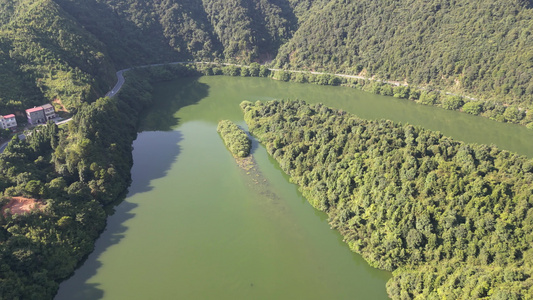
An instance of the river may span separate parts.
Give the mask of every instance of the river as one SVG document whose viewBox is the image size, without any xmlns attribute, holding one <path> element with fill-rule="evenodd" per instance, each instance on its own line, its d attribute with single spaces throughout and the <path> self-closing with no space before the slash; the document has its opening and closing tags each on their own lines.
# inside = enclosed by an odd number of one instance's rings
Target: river
<svg viewBox="0 0 533 300">
<path fill-rule="evenodd" d="M 182 79 L 157 85 L 154 108 L 147 112 L 141 125 L 142 130 L 134 144 L 132 176 L 133 180 L 127 197 L 109 218 L 106 230 L 98 240 L 94 251 L 70 279 L 61 284 L 57 299 L 387 299 L 385 284 L 391 274 L 370 267 L 360 256 L 350 251 L 340 235 L 329 227 L 326 216 L 311 207 L 261 146 L 254 142 L 252 154 L 257 164 L 257 172 L 242 171 L 226 148 L 216 130 L 219 119 L 230 119 L 245 127 L 239 105 L 242 100 L 301 99 L 312 103 L 319 102 L 354 113 L 363 118 L 383 118 L 423 126 L 467 142 L 493 143 L 503 148 L 533 157 L 533 131 L 514 125 L 498 123 L 482 118 L 413 103 L 409 101 L 365 93 L 355 89 L 280 82 L 267 79 L 216 76 Z"/>
</svg>

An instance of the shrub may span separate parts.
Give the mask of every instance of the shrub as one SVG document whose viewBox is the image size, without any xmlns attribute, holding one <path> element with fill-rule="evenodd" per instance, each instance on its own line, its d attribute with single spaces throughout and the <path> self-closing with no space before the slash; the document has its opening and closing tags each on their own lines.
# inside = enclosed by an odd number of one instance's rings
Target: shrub
<svg viewBox="0 0 533 300">
<path fill-rule="evenodd" d="M 442 104 L 442 107 L 449 110 L 456 110 L 460 109 L 463 105 L 464 103 L 462 97 L 458 96 L 449 96 L 445 98 Z"/>
</svg>

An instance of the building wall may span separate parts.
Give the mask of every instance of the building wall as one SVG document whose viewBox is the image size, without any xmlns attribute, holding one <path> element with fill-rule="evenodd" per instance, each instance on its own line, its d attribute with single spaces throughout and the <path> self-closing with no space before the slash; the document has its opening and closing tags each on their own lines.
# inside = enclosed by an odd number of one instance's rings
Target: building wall
<svg viewBox="0 0 533 300">
<path fill-rule="evenodd" d="M 28 117 L 28 121 L 32 124 L 36 124 L 40 122 L 42 123 L 46 122 L 46 120 L 45 115 L 43 110 L 39 110 L 41 111 L 37 111 L 29 113 Z"/>
<path fill-rule="evenodd" d="M 5 124 L 7 128 L 10 128 L 17 127 L 17 123 L 15 118 L 10 118 L 8 119 L 3 119 L 5 120 Z"/>
</svg>

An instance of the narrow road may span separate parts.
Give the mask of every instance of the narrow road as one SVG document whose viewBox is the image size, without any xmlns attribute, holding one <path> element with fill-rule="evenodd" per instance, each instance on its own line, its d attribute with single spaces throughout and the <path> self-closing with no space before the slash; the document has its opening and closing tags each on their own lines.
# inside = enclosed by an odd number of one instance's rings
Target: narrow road
<svg viewBox="0 0 533 300">
<path fill-rule="evenodd" d="M 114 97 L 120 90 L 125 82 L 124 73 L 132 69 L 139 68 L 143 68 L 161 66 L 169 65 L 186 64 L 194 63 L 197 64 L 215 64 L 228 66 L 230 65 L 240 67 L 244 65 L 237 64 L 225 63 L 207 62 L 185 61 L 179 61 L 177 62 L 165 63 L 151 64 L 133 67 L 120 70 L 116 72 L 117 79 L 117 83 L 115 85 L 110 91 L 106 93 L 105 97 Z M 293 70 L 289 70 L 273 68 L 269 68 L 270 71 L 283 71 L 291 73 L 307 73 L 317 75 L 322 75 L 326 74 L 335 76 L 339 77 L 348 78 L 370 80 L 380 82 L 396 85 L 397 86 L 402 85 L 406 86 L 408 85 L 400 82 L 375 79 L 357 75 L 338 74 L 334 73 L 319 72 L 309 71 Z M 66 123 L 72 120 L 72 118 L 71 118 L 55 123 L 59 125 Z M 7 145 L 8 141 L 0 146 L 0 153 L 2 153 Z M 471 100 L 475 100 L 477 99 L 467 96 L 462 96 Z M 451 95 L 456 95 L 451 93 L 445 93 Z"/>
<path fill-rule="evenodd" d="M 5 142 L 0 145 L 0 153 L 4 153 L 3 152 L 7 146 L 8 144 L 11 140 Z M 18 137 L 22 140 L 26 138 L 24 134 L 19 134 Z"/>
<path fill-rule="evenodd" d="M 237 64 L 223 63 L 207 62 L 185 61 L 178 61 L 180 62 L 162 63 L 145 65 L 128 68 L 120 70 L 116 72 L 117 82 L 113 88 L 104 96 L 109 97 L 114 97 L 120 90 L 125 82 L 124 73 L 132 69 L 152 67 L 170 65 L 195 63 L 196 64 L 215 64 L 228 66 L 230 65 L 240 67 L 244 65 Z M 374 80 L 365 77 L 357 75 L 335 74 L 328 73 L 324 72 L 304 71 L 296 70 L 288 70 L 272 68 L 269 68 L 270 71 L 283 71 L 293 73 L 306 73 L 318 75 L 328 74 L 340 77 L 348 78 L 363 79 Z M 390 81 L 382 81 L 391 84 L 400 85 L 399 83 Z"/>
<path fill-rule="evenodd" d="M 180 62 L 163 63 L 153 64 L 138 66 L 130 68 L 123 69 L 116 72 L 117 79 L 117 83 L 115 85 L 105 96 L 108 97 L 114 97 L 120 90 L 125 82 L 124 73 L 132 69 L 139 68 L 143 68 L 160 66 L 171 65 L 181 64 L 196 63 L 203 63 L 205 62 L 183 61 L 178 61 Z"/>
<path fill-rule="evenodd" d="M 117 78 L 117 82 L 115 86 L 104 96 L 108 97 L 112 97 L 116 95 L 117 93 L 121 88 L 125 81 L 123 74 L 126 70 L 127 71 L 131 69 L 124 69 L 117 72 L 116 73 Z"/>
</svg>

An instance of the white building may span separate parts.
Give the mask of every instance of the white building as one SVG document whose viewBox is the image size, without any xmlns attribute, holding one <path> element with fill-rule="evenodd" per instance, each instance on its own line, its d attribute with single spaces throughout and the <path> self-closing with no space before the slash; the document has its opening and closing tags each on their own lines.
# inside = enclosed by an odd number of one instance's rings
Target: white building
<svg viewBox="0 0 533 300">
<path fill-rule="evenodd" d="M 17 127 L 17 124 L 16 119 L 14 114 L 9 114 L 11 115 L 0 116 L 0 128 L 5 129 L 12 129 Z"/>
</svg>

